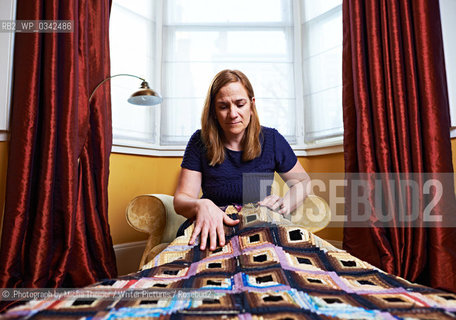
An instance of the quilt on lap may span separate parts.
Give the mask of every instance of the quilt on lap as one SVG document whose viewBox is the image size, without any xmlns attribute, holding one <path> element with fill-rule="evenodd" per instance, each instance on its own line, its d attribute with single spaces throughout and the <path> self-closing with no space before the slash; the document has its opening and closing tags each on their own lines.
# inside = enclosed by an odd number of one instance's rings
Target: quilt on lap
<svg viewBox="0 0 456 320">
<path fill-rule="evenodd" d="M 198 244 L 187 246 L 193 227 L 187 229 L 184 236 L 176 238 L 171 244 L 138 272 L 111 280 L 107 280 L 85 288 L 86 293 L 94 292 L 107 294 L 104 298 L 84 298 L 69 295 L 63 298 L 34 301 L 10 310 L 4 317 L 56 318 L 75 319 L 83 317 L 90 319 L 126 319 L 139 318 L 188 319 L 324 319 L 453 319 L 456 314 L 456 295 L 416 284 L 386 273 L 344 251 L 340 250 L 301 227 L 292 224 L 278 214 L 265 208 L 248 205 L 243 208 L 228 207 L 227 212 L 242 220 L 234 227 L 224 227 L 228 244 L 213 251 L 200 251 Z M 153 298 L 141 296 L 119 296 L 119 291 L 131 293 L 138 292 L 154 292 Z"/>
</svg>

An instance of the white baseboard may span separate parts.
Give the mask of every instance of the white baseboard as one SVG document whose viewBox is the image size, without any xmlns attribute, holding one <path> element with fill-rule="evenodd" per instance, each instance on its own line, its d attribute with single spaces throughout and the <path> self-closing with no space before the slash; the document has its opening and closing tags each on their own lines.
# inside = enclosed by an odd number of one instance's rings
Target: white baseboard
<svg viewBox="0 0 456 320">
<path fill-rule="evenodd" d="M 147 240 L 134 242 L 124 243 L 113 245 L 116 257 L 118 273 L 119 276 L 138 271 L 140 261 L 146 245 Z"/>
</svg>

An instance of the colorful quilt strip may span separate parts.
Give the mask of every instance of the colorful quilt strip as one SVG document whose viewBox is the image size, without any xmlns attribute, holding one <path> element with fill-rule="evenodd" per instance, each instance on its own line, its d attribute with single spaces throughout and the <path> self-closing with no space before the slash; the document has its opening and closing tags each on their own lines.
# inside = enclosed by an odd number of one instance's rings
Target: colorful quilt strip
<svg viewBox="0 0 456 320">
<path fill-rule="evenodd" d="M 322 240 L 301 226 L 297 226 L 272 211 L 251 205 L 240 210 L 233 207 L 226 209 L 242 220 L 236 227 L 225 229 L 228 244 L 213 251 L 200 251 L 198 244 L 187 246 L 193 226 L 187 229 L 184 236 L 178 238 L 137 273 L 101 282 L 83 289 L 94 295 L 93 299 L 76 295 L 62 298 L 33 301 L 10 310 L 3 317 L 9 319 L 21 318 L 40 319 L 148 319 L 152 318 L 175 319 L 394 319 L 452 319 L 456 317 L 456 295 L 416 284 L 386 273 Z M 154 293 L 150 295 L 134 297 L 134 293 Z M 103 298 L 98 298 L 100 291 L 104 294 Z"/>
</svg>

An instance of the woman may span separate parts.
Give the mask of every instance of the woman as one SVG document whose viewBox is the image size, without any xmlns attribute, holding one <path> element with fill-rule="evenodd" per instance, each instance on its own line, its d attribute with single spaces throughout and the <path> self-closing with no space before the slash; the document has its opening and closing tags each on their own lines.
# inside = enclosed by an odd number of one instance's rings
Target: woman
<svg viewBox="0 0 456 320">
<path fill-rule="evenodd" d="M 198 236 L 201 234 L 200 249 L 205 250 L 209 235 L 210 250 L 216 250 L 217 239 L 222 247 L 225 243 L 223 224 L 234 226 L 240 221 L 229 218 L 219 207 L 236 203 L 243 204 L 243 179 L 250 173 L 267 173 L 270 177 L 276 170 L 290 188 L 284 198 L 269 194 L 261 201 L 257 198 L 258 203 L 282 214 L 287 214 L 296 209 L 306 196 L 305 187 L 309 179 L 288 143 L 275 129 L 260 126 L 258 115 L 256 110 L 254 92 L 249 80 L 242 72 L 235 70 L 223 70 L 215 76 L 208 91 L 202 115 L 202 129 L 195 132 L 188 143 L 181 166 L 182 168 L 174 197 L 174 205 L 176 212 L 190 219 L 194 219 L 195 226 L 189 244 L 193 244 Z M 250 203 L 255 197 L 244 192 L 244 199 L 248 197 Z M 201 187 L 203 192 L 202 198 L 198 197 Z M 260 187 L 252 186 L 257 192 Z"/>
</svg>

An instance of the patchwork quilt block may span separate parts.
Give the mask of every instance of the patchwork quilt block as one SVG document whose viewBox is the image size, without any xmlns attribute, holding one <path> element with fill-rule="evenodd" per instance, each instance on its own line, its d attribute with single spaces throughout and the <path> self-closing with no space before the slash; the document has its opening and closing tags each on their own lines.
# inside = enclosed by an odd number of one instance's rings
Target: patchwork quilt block
<svg viewBox="0 0 456 320">
<path fill-rule="evenodd" d="M 8 311 L 3 317 L 7 318 L 60 319 L 148 319 L 152 318 L 173 319 L 453 319 L 456 314 L 456 295 L 416 284 L 386 273 L 334 246 L 314 235 L 301 226 L 294 225 L 278 214 L 265 208 L 247 204 L 242 208 L 228 207 L 228 212 L 241 220 L 237 226 L 225 228 L 227 244 L 212 251 L 199 249 L 198 243 L 192 246 L 187 245 L 194 227 L 187 228 L 184 236 L 178 238 L 138 272 L 117 278 L 104 281 L 76 291 L 74 295 L 29 302 Z M 86 292 L 88 297 L 81 297 L 81 292 Z"/>
</svg>

